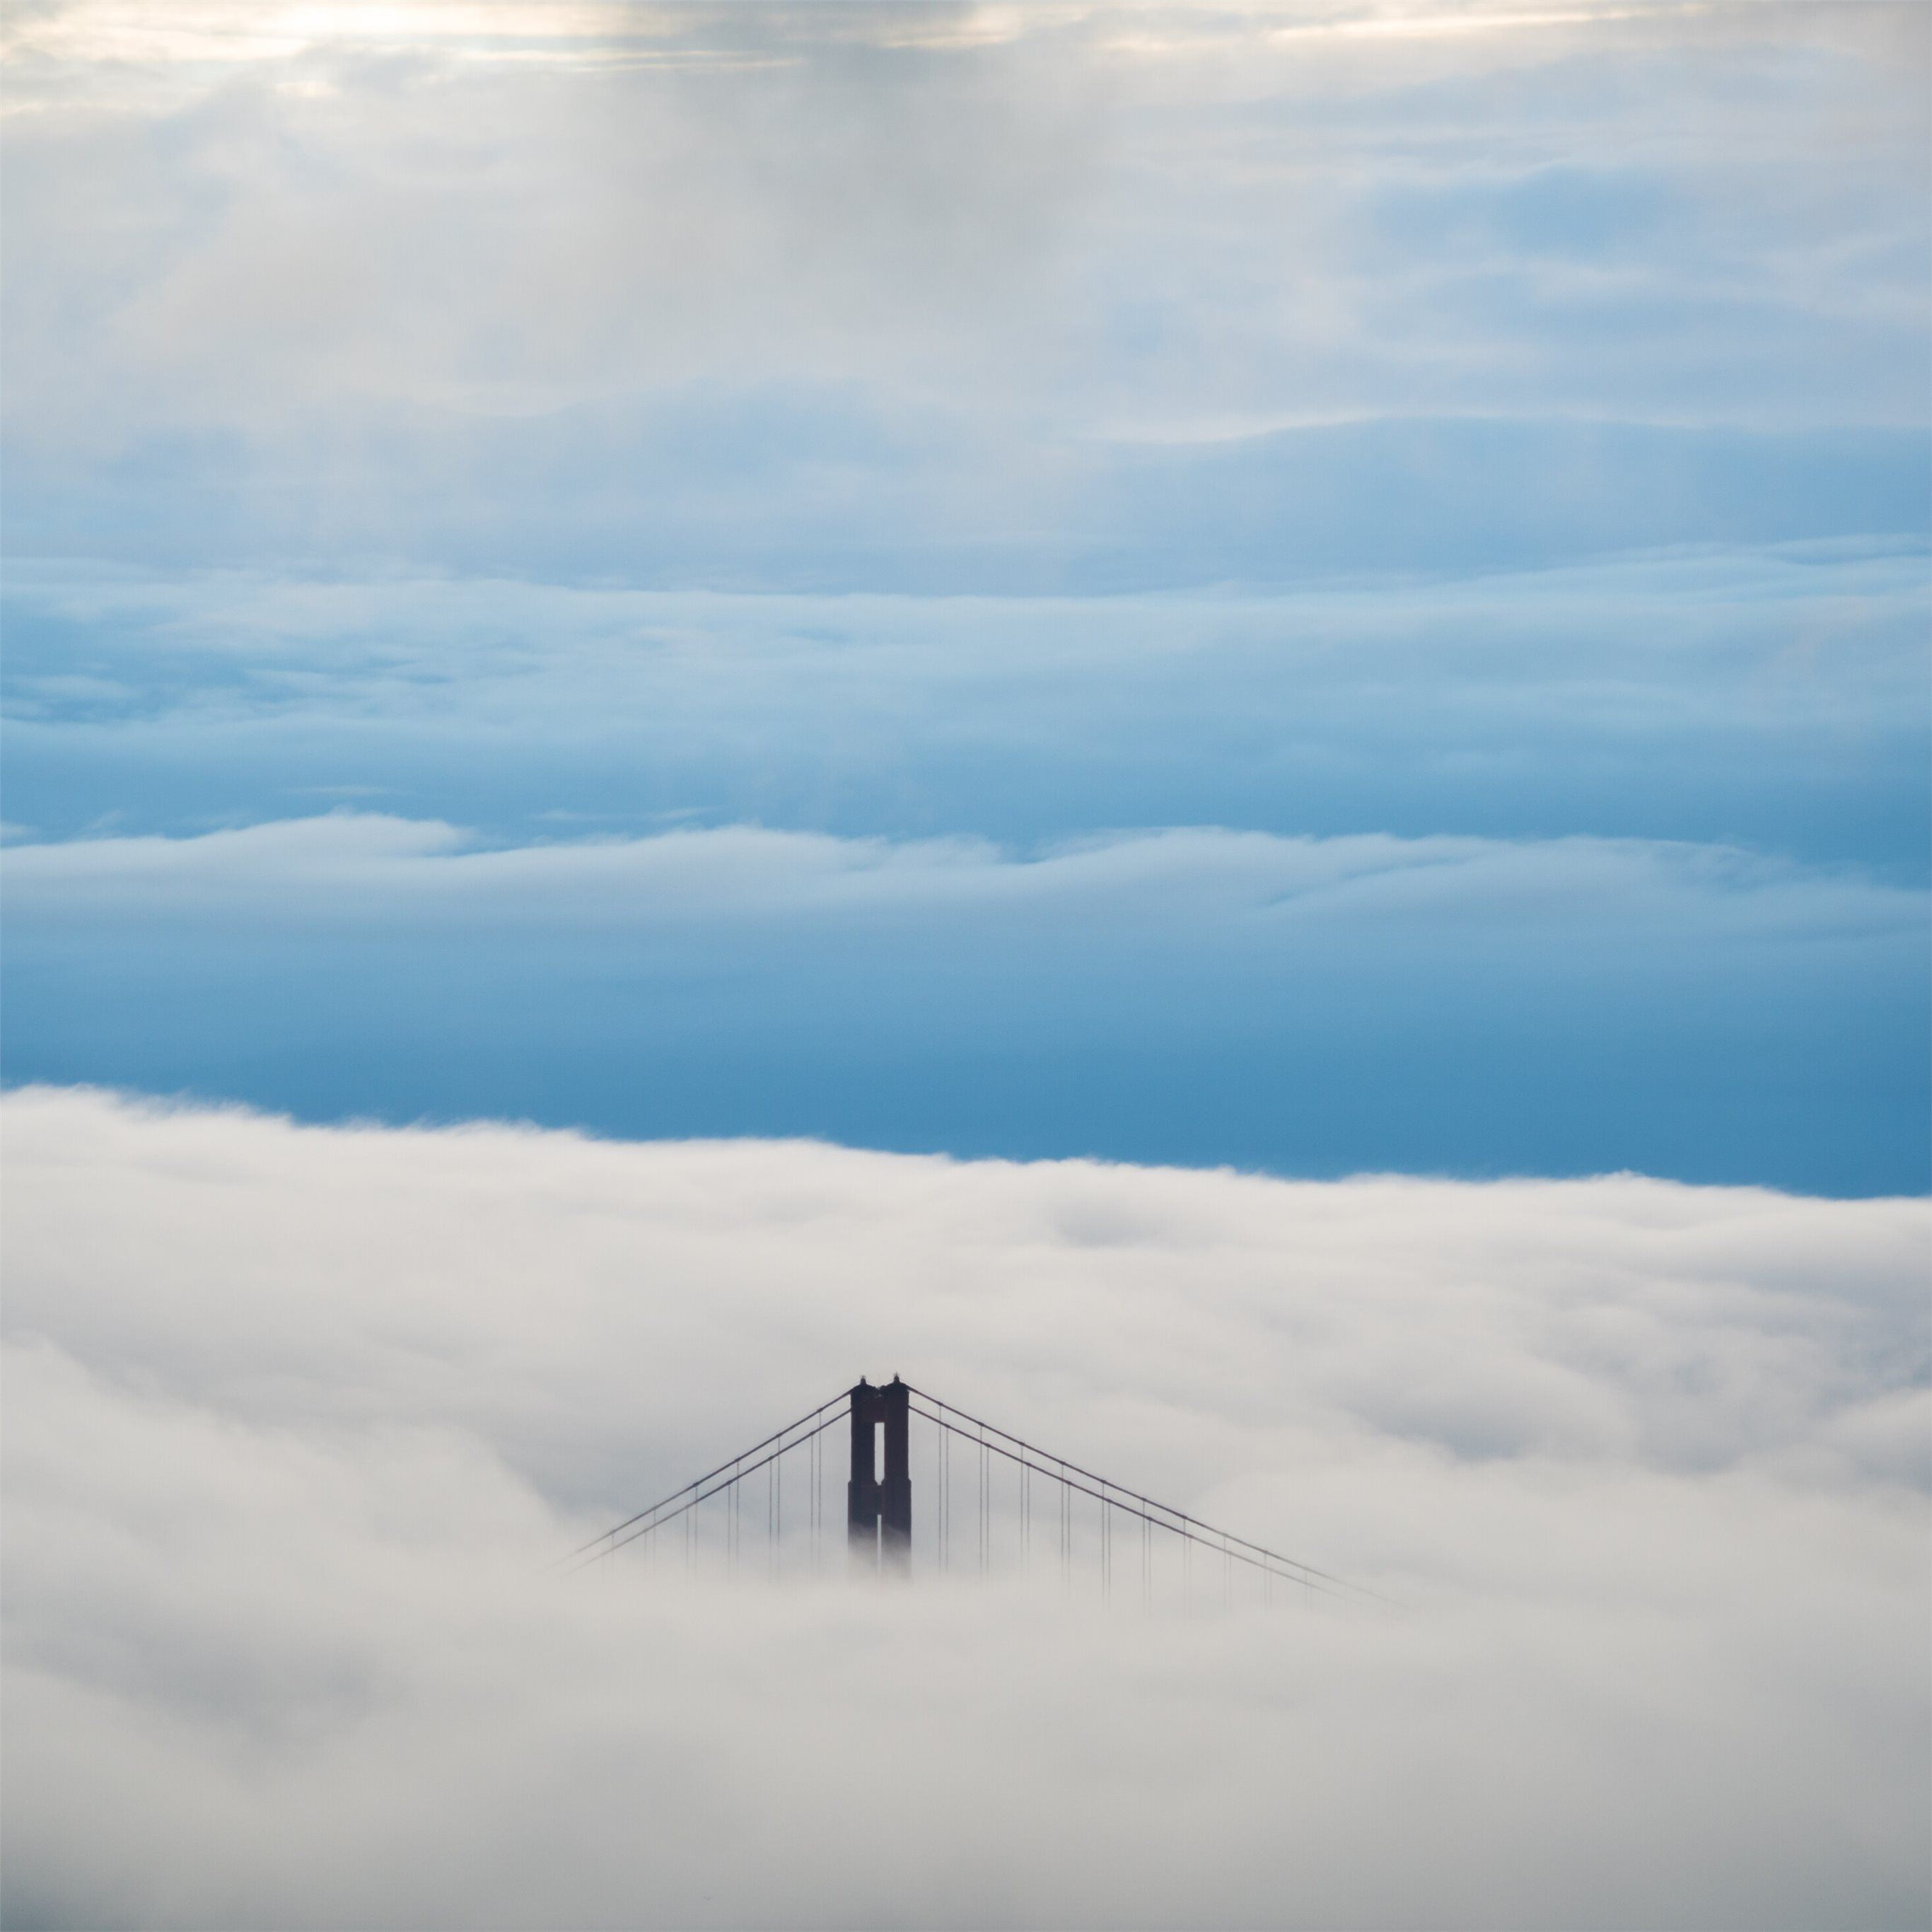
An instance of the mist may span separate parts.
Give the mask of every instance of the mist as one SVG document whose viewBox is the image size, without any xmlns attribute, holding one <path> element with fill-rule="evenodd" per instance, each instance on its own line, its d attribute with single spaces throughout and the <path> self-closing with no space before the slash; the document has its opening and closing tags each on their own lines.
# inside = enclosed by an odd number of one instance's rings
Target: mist
<svg viewBox="0 0 1932 1932">
<path fill-rule="evenodd" d="M 1822 1200 L 1615 1176 L 1575 1182 L 1284 1181 L 1235 1173 L 895 1156 L 810 1143 L 614 1143 L 500 1124 L 419 1130 L 307 1127 L 260 1115 L 38 1088 L 8 1102 L 7 1923 L 25 1926 L 880 1925 L 1886 1927 L 1919 1922 L 1928 1843 L 1926 1204 Z M 960 1530 L 944 1575 L 922 1541 L 908 1586 L 850 1578 L 837 1545 L 842 1450 L 827 1436 L 828 1530 L 814 1566 L 800 1513 L 784 1573 L 638 1552 L 574 1575 L 556 1563 L 572 1546 L 856 1380 L 894 1372 L 1064 1455 L 1377 1594 L 1098 1588 L 1090 1570 L 1024 1569 L 1006 1516 L 983 1573 Z M 914 1439 L 915 1509 L 928 1508 L 929 1450 Z"/>
</svg>

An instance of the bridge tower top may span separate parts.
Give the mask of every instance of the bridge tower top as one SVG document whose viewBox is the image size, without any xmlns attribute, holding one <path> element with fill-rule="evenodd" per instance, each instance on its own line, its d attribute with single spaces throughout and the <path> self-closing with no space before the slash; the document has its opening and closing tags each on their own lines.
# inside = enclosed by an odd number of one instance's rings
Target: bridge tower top
<svg viewBox="0 0 1932 1932">
<path fill-rule="evenodd" d="M 910 1573 L 912 1519 L 909 1451 L 910 1388 L 896 1374 L 890 1383 L 877 1388 L 862 1378 L 850 1392 L 850 1477 L 848 1484 L 848 1541 L 856 1567 L 904 1576 Z"/>
</svg>

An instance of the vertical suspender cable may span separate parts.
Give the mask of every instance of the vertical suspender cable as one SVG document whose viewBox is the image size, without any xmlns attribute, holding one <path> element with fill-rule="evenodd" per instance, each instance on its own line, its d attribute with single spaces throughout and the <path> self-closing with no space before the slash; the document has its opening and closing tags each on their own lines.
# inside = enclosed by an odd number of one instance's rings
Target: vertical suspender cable
<svg viewBox="0 0 1932 1932">
<path fill-rule="evenodd" d="M 938 1569 L 950 1570 L 952 1502 L 950 1437 L 957 1433 L 977 1444 L 976 1554 L 982 1578 L 990 1576 L 994 1533 L 992 1454 L 996 1451 L 1020 1466 L 1018 1504 L 1023 1570 L 1031 1569 L 1033 1474 L 1051 1476 L 1058 1485 L 1063 1592 L 1072 1590 L 1075 1489 L 1097 1503 L 1099 1579 L 1103 1600 L 1111 1598 L 1115 1564 L 1115 1514 L 1124 1510 L 1140 1522 L 1140 1598 L 1144 1612 L 1150 1614 L 1154 1592 L 1154 1528 L 1165 1528 L 1182 1540 L 1182 1606 L 1192 1608 L 1192 1546 L 1196 1541 L 1222 1555 L 1222 1607 L 1232 1614 L 1235 1598 L 1234 1561 L 1262 1570 L 1258 1600 L 1270 1606 L 1276 1576 L 1310 1588 L 1370 1592 L 1120 1486 L 959 1411 L 958 1424 L 916 1406 L 912 1412 L 939 1425 L 934 1462 Z M 802 1442 L 808 1444 L 807 1528 L 812 1570 L 818 1570 L 826 1525 L 824 1450 L 818 1436 L 852 1411 L 828 1402 L 806 1418 L 572 1553 L 574 1567 L 602 1564 L 612 1582 L 617 1581 L 614 1558 L 625 1543 L 647 1538 L 682 1515 L 686 1572 L 698 1567 L 698 1507 L 728 1489 L 722 1537 L 728 1577 L 736 1581 L 744 1549 L 744 1478 L 762 1468 L 766 1471 L 766 1579 L 774 1585 L 783 1580 L 785 1558 L 783 1457 Z M 642 1561 L 653 1574 L 664 1560 L 659 1550 L 646 1550 Z"/>
<path fill-rule="evenodd" d="M 1102 1492 L 1102 1510 L 1104 1520 L 1105 1538 L 1105 1593 L 1110 1598 L 1115 1559 L 1114 1542 L 1114 1516 L 1103 1484 Z"/>
<path fill-rule="evenodd" d="M 984 1442 L 982 1432 L 980 1452 L 979 1484 L 979 1523 L 978 1526 L 979 1565 L 982 1576 L 988 1571 L 990 1563 L 990 1456 Z"/>
<path fill-rule="evenodd" d="M 1062 1462 L 1060 1476 L 1060 1532 L 1063 1590 L 1071 1587 L 1071 1491 L 1064 1474 L 1065 1465 Z"/>
</svg>

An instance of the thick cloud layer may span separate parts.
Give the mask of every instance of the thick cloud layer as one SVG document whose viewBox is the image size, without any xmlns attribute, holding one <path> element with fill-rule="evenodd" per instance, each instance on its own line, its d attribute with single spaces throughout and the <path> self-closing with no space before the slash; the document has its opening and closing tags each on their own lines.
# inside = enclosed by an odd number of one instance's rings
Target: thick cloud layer
<svg viewBox="0 0 1932 1932">
<path fill-rule="evenodd" d="M 176 7 L 128 14 L 82 2 L 31 10 L 16 26 L 8 243 L 36 272 L 9 278 L 9 413 L 16 548 L 191 563 L 371 560 L 682 585 L 1062 590 L 1542 560 L 1651 544 L 1924 529 L 1923 16 L 1915 8 L 1537 8 L 1138 9 Z"/>
<path fill-rule="evenodd" d="M 610 1144 L 488 1126 L 446 1132 L 327 1130 L 41 1089 L 9 1104 L 8 1923 L 25 1926 L 894 1925 L 1907 1927 L 1927 1910 L 1925 1207 L 1689 1188 L 1637 1178 L 1474 1186 L 1372 1178 L 1330 1186 L 1088 1164 L 972 1165 L 794 1144 Z M 1154 1606 L 1015 1575 L 1010 1518 L 995 1517 L 996 1565 L 893 1593 L 634 1563 L 569 1580 L 543 1572 L 557 1551 L 851 1381 L 894 1371 L 1060 1451 L 1385 1593 L 1387 1604 L 1177 1599 L 1166 1572 Z M 923 1437 L 914 1444 L 922 1512 L 934 1472 Z"/>
</svg>

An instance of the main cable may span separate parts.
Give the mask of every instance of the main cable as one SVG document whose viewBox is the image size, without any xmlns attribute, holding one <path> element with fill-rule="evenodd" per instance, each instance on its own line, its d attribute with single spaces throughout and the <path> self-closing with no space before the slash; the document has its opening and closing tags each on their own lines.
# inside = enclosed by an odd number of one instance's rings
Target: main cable
<svg viewBox="0 0 1932 1932">
<path fill-rule="evenodd" d="M 844 1418 L 842 1415 L 836 1414 L 819 1424 L 809 1434 L 789 1442 L 758 1462 L 748 1463 L 722 1482 L 691 1498 L 677 1508 L 658 1517 L 652 1522 L 642 1523 L 621 1540 L 612 1544 L 610 1550 L 588 1555 L 583 1550 L 572 1553 L 582 1558 L 568 1574 L 574 1574 L 592 1563 L 599 1562 L 640 1538 L 682 1516 L 686 1516 L 699 1504 L 734 1487 L 745 1477 L 755 1473 L 778 1457 L 804 1444 Z M 720 1466 L 721 1470 L 735 1467 L 731 1462 Z M 778 1439 L 768 1437 L 767 1442 Z M 639 1522 L 639 1519 L 633 1518 L 632 1522 Z M 586 1546 L 589 1550 L 595 1546 Z"/>
<path fill-rule="evenodd" d="M 908 1384 L 909 1393 L 972 1425 L 974 1431 L 988 1431 L 1028 1453 L 1042 1465 L 1050 1462 L 1132 1499 L 1146 1508 L 1190 1526 L 1189 1532 L 1176 1529 L 1174 1524 L 1162 1522 L 1159 1515 L 1151 1518 L 1158 1526 L 1178 1534 L 1198 1533 L 1195 1540 L 1204 1541 L 1214 1538 L 1240 1544 L 1291 1571 L 1300 1571 L 1342 1589 L 1376 1598 L 1378 1593 L 1211 1526 L 1182 1511 L 1101 1477 L 1094 1472 L 1045 1450 L 1019 1437 Z M 969 1432 L 948 1423 L 958 1434 Z"/>
<path fill-rule="evenodd" d="M 1216 1544 L 1206 1536 L 1196 1534 L 1193 1528 L 1183 1528 L 1121 1500 L 1121 1496 L 1132 1495 L 1132 1492 L 1120 1491 L 1114 1495 L 1105 1495 L 1098 1489 L 1091 1488 L 1054 1470 L 1041 1468 L 1040 1472 L 1052 1476 L 1064 1484 L 1065 1490 L 1088 1496 L 1103 1504 L 1102 1525 L 1108 1520 L 1104 1514 L 1104 1508 L 1116 1508 L 1191 1542 L 1198 1542 L 1210 1549 L 1217 1550 L 1226 1558 L 1262 1570 L 1269 1570 L 1272 1566 L 1268 1558 L 1287 1564 L 1292 1560 L 1275 1557 L 1274 1553 L 1251 1544 L 1246 1546 L 1261 1551 L 1260 1558 L 1244 1555 L 1242 1551 L 1228 1546 L 1228 1541 Z M 1342 1589 L 1371 1596 L 1377 1594 L 1359 1586 L 1348 1584 L 1340 1579 L 1330 1579 L 1325 1582 L 1314 1581 L 1309 1576 L 1294 1574 L 1295 1570 L 1305 1568 L 1308 1566 L 1295 1565 L 1287 1570 L 1273 1570 L 1273 1574 L 1305 1588 L 1334 1595 Z M 912 1412 L 938 1424 L 941 1429 L 965 1437 L 969 1441 L 983 1441 L 928 1411 L 914 1409 Z M 993 1442 L 985 1442 L 984 1448 L 992 1453 L 998 1454 L 1013 1462 L 1024 1464 L 1024 1458 Z M 1330 1581 L 1339 1586 L 1339 1589 L 1330 1589 L 1327 1586 Z M 1169 1511 L 1169 1515 L 1180 1516 L 1180 1511 Z M 1245 1539 L 1232 1539 L 1228 1540 L 1245 1542 Z M 1191 1524 L 1196 1520 L 1184 1518 Z"/>
<path fill-rule="evenodd" d="M 568 1553 L 562 1562 L 583 1555 L 648 1516 L 653 1516 L 688 1491 L 699 1488 L 740 1462 L 811 1422 L 837 1402 L 849 1401 L 849 1390 L 828 1400 L 796 1420 L 754 1444 L 737 1457 L 726 1460 L 712 1471 L 673 1492 L 659 1502 L 640 1511 Z"/>
</svg>

